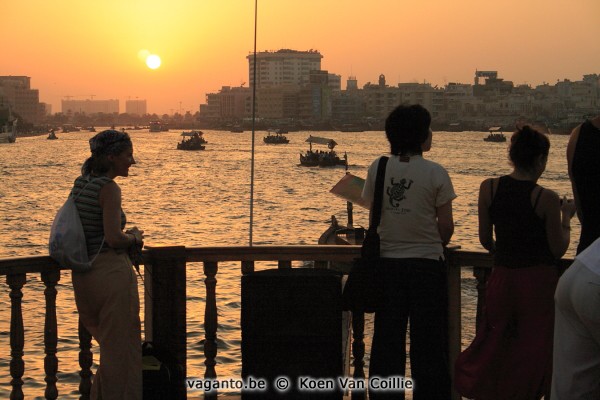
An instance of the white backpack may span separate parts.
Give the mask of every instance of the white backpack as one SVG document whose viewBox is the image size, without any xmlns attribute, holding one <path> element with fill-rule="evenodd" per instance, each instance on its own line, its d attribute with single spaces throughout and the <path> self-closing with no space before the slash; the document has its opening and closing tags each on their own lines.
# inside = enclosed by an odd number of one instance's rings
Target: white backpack
<svg viewBox="0 0 600 400">
<path fill-rule="evenodd" d="M 75 198 L 70 194 L 64 205 L 60 208 L 55 217 L 51 227 L 49 242 L 49 254 L 61 267 L 65 267 L 74 271 L 83 272 L 90 270 L 93 262 L 100 252 L 104 243 L 104 237 L 100 248 L 92 260 L 89 260 L 87 252 L 87 246 L 83 228 L 75 201 L 93 180 L 87 183 L 79 192 Z"/>
</svg>

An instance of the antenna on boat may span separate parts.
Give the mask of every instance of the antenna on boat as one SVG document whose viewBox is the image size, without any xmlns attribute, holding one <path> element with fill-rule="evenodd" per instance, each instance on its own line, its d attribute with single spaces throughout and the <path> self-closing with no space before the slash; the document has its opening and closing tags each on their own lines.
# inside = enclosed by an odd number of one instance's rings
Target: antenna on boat
<svg viewBox="0 0 600 400">
<path fill-rule="evenodd" d="M 256 104 L 256 71 L 257 67 L 256 62 L 256 53 L 257 31 L 257 0 L 255 0 L 254 27 L 254 40 L 253 63 L 253 78 L 252 82 L 253 86 L 252 91 L 252 130 L 251 153 L 251 175 L 250 198 L 250 210 L 249 233 L 249 246 L 253 246 L 253 204 L 254 182 L 254 170 L 255 138 L 255 126 Z"/>
</svg>

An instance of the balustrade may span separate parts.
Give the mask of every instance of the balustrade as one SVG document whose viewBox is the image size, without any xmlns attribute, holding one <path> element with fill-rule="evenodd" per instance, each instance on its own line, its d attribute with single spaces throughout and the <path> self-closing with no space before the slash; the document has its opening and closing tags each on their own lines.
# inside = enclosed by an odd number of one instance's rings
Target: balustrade
<svg viewBox="0 0 600 400">
<path fill-rule="evenodd" d="M 293 261 L 311 261 L 316 268 L 326 268 L 333 264 L 338 270 L 345 262 L 348 267 L 351 261 L 360 254 L 360 246 L 275 246 L 187 248 L 183 246 L 151 247 L 144 250 L 145 280 L 147 289 L 144 314 L 145 322 L 145 338 L 163 347 L 173 355 L 182 368 L 182 377 L 186 377 L 186 337 L 187 333 L 186 316 L 186 264 L 192 262 L 202 262 L 206 292 L 204 323 L 205 378 L 218 378 L 216 366 L 218 324 L 217 301 L 217 278 L 220 262 L 240 262 L 240 276 L 254 272 L 256 261 L 277 262 L 278 268 L 291 268 Z M 59 397 L 57 345 L 57 287 L 60 277 L 60 269 L 53 260 L 46 256 L 4 259 L 0 259 L 0 275 L 6 275 L 6 281 L 10 289 L 10 351 L 11 399 L 24 399 L 23 378 L 25 364 L 23 359 L 25 339 L 22 308 L 23 288 L 27 281 L 27 274 L 40 274 L 45 287 L 44 358 L 45 385 L 45 399 L 55 399 Z M 487 253 L 452 250 L 447 253 L 448 266 L 450 354 L 452 365 L 461 348 L 461 267 L 472 267 L 477 282 L 478 302 L 478 318 L 485 294 L 485 285 L 492 263 L 492 258 Z M 91 351 L 91 336 L 79 322 L 79 370 L 81 399 L 88 399 L 91 387 L 93 355 Z M 364 357 L 365 353 L 364 332 L 364 315 L 353 315 L 352 334 L 353 378 L 364 379 Z M 186 387 L 181 383 L 180 390 L 173 398 L 186 399 Z M 353 391 L 352 399 L 361 399 L 365 397 L 364 391 Z M 561 269 L 566 268 L 572 260 L 561 260 Z M 210 397 L 215 398 L 218 394 L 212 393 Z"/>
</svg>

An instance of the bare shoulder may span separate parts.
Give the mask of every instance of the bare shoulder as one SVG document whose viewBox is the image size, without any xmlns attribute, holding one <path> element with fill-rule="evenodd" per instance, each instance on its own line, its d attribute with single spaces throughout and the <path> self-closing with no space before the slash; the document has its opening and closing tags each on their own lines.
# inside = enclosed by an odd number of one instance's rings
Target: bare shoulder
<svg viewBox="0 0 600 400">
<path fill-rule="evenodd" d="M 544 208 L 555 206 L 557 205 L 560 206 L 560 196 L 554 191 L 550 189 L 544 188 L 540 186 L 542 191 L 540 195 L 539 205 Z"/>
</svg>

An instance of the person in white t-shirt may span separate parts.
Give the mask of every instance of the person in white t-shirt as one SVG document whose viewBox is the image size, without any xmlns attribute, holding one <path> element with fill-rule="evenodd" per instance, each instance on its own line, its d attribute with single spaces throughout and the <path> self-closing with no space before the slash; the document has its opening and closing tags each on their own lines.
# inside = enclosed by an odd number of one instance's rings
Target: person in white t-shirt
<svg viewBox="0 0 600 400">
<path fill-rule="evenodd" d="M 384 277 L 381 290 L 385 301 L 375 314 L 374 334 L 370 361 L 369 380 L 376 383 L 377 379 L 405 375 L 407 324 L 410 318 L 410 353 L 412 377 L 414 384 L 413 400 L 446 400 L 450 398 L 450 384 L 447 329 L 447 284 L 446 267 L 443 261 L 443 248 L 451 239 L 454 229 L 452 210 L 452 201 L 456 196 L 448 173 L 441 165 L 423 158 L 422 153 L 430 150 L 432 144 L 431 115 L 422 105 L 401 105 L 392 111 L 386 120 L 385 127 L 386 135 L 391 147 L 391 155 L 386 167 L 383 194 L 381 220 L 378 230 L 380 237 L 381 270 Z M 379 157 L 370 166 L 362 195 L 363 200 L 372 205 Z M 395 398 L 404 398 L 404 392 L 370 390 L 370 399 Z"/>
<path fill-rule="evenodd" d="M 555 313 L 553 363 L 553 372 L 551 394 L 552 400 L 573 400 L 600 399 L 600 239 L 597 239 L 576 257 L 574 262 L 564 273 L 559 280 L 555 294 Z"/>
</svg>

